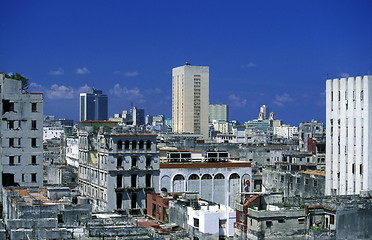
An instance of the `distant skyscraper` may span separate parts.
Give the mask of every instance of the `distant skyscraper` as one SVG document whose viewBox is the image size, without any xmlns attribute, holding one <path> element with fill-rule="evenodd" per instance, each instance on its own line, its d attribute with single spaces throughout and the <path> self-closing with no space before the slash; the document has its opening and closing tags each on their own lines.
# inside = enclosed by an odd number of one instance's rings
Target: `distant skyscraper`
<svg viewBox="0 0 372 240">
<path fill-rule="evenodd" d="M 266 105 L 262 105 L 260 108 L 260 112 L 258 118 L 258 120 L 267 120 L 268 118 L 268 114 L 267 114 L 269 110 L 269 109 Z"/>
<path fill-rule="evenodd" d="M 326 182 L 326 195 L 348 195 L 359 194 L 361 190 L 372 191 L 372 128 L 370 128 L 372 119 L 372 76 L 359 76 L 339 79 L 329 79 L 326 83 Z"/>
<path fill-rule="evenodd" d="M 226 104 L 210 104 L 209 107 L 209 122 L 213 122 L 213 120 L 218 121 L 223 121 L 227 122 L 228 120 L 228 105 Z"/>
<path fill-rule="evenodd" d="M 101 90 L 92 89 L 92 91 L 90 92 L 84 93 L 80 93 L 80 121 L 93 120 L 107 120 L 108 116 L 108 98 L 106 94 L 103 94 Z"/>
<path fill-rule="evenodd" d="M 187 63 L 183 66 L 172 69 L 172 110 L 173 132 L 183 133 L 184 132 L 202 134 L 204 138 L 208 138 L 209 124 L 208 126 L 209 88 L 209 66 L 192 66 Z"/>
<path fill-rule="evenodd" d="M 134 107 L 131 109 L 133 120 L 133 125 L 139 126 L 140 125 L 145 125 L 145 120 L 144 109 L 140 109 L 136 107 Z"/>
</svg>

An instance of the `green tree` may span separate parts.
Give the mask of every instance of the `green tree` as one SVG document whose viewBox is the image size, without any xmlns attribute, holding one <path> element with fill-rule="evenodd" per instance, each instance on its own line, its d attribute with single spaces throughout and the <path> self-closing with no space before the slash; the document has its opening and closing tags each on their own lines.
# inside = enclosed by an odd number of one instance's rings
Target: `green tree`
<svg viewBox="0 0 372 240">
<path fill-rule="evenodd" d="M 25 77 L 18 73 L 14 74 L 9 74 L 11 75 L 5 74 L 6 79 L 7 78 L 14 79 L 14 80 L 18 80 L 22 81 L 22 91 L 26 91 L 27 90 L 29 85 L 28 81 L 29 79 Z"/>
</svg>

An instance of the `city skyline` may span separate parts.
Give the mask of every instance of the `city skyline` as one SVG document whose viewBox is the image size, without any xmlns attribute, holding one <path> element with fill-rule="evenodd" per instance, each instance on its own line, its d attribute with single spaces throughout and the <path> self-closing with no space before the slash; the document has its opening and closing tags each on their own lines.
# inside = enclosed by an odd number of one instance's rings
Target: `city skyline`
<svg viewBox="0 0 372 240">
<path fill-rule="evenodd" d="M 210 104 L 227 103 L 230 109 L 230 119 L 243 122 L 256 118 L 259 107 L 265 104 L 276 114 L 277 118 L 293 125 L 313 119 L 325 122 L 325 83 L 327 79 L 370 74 L 372 70 L 372 31 L 370 27 L 372 4 L 366 1 L 293 2 L 257 1 L 248 2 L 239 1 L 233 5 L 200 3 L 191 1 L 187 5 L 171 2 L 154 3 L 150 2 L 131 3 L 113 2 L 103 5 L 93 1 L 42 2 L 32 3 L 25 1 L 16 3 L 8 1 L 3 4 L 4 13 L 0 17 L 0 28 L 7 36 L 0 40 L 1 71 L 22 74 L 30 79 L 30 91 L 44 92 L 45 114 L 79 120 L 79 94 L 94 87 L 108 93 L 109 103 L 109 116 L 126 109 L 133 105 L 145 109 L 146 113 L 152 115 L 163 114 L 171 118 L 171 69 L 188 61 L 193 65 L 210 66 Z"/>
</svg>

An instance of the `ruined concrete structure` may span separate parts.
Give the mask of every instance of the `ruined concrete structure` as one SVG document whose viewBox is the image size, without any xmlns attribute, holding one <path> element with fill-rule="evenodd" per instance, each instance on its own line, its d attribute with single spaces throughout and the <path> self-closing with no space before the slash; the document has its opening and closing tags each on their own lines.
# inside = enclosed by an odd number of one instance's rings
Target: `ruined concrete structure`
<svg viewBox="0 0 372 240">
<path fill-rule="evenodd" d="M 1 159 L 0 170 L 1 175 L 0 180 L 0 186 L 43 186 L 43 147 L 42 143 L 43 125 L 43 95 L 40 93 L 30 93 L 22 91 L 22 81 L 6 78 L 4 73 L 0 73 L 0 105 L 2 120 L 0 123 L 0 137 L 1 141 L 0 150 L 0 155 Z"/>
<path fill-rule="evenodd" d="M 99 211 L 109 211 L 116 210 L 128 214 L 144 214 L 146 207 L 145 202 L 147 193 L 151 193 L 158 189 L 159 177 L 159 153 L 156 142 L 156 135 L 150 134 L 139 134 L 121 133 L 113 130 L 112 132 L 85 132 L 81 131 L 79 134 L 79 180 L 80 188 L 83 194 L 93 199 L 94 210 Z"/>
</svg>

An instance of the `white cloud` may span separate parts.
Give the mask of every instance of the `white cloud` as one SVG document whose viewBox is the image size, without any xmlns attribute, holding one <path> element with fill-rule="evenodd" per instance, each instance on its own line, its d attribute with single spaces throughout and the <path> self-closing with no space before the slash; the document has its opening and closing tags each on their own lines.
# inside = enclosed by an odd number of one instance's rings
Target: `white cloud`
<svg viewBox="0 0 372 240">
<path fill-rule="evenodd" d="M 71 87 L 66 86 L 62 85 L 53 84 L 47 91 L 46 94 L 49 99 L 72 99 L 77 96 L 76 95 L 74 89 Z"/>
<path fill-rule="evenodd" d="M 348 78 L 350 76 L 349 73 L 340 73 L 339 75 L 343 78 Z"/>
<path fill-rule="evenodd" d="M 117 75 L 123 76 L 126 77 L 134 77 L 139 75 L 139 72 L 135 71 L 131 72 L 125 72 L 117 71 L 112 72 Z"/>
<path fill-rule="evenodd" d="M 77 68 L 75 71 L 76 74 L 83 75 L 90 73 L 90 71 L 85 67 L 81 68 Z"/>
<path fill-rule="evenodd" d="M 110 93 L 119 97 L 121 97 L 130 100 L 135 100 L 139 102 L 137 103 L 143 103 L 146 101 L 144 96 L 138 88 L 129 89 L 125 87 L 121 87 L 120 84 L 115 84 L 113 89 L 110 90 Z"/>
<path fill-rule="evenodd" d="M 246 105 L 247 103 L 247 99 L 243 99 L 240 97 L 234 94 L 232 94 L 228 96 L 229 99 L 232 103 L 231 104 L 236 107 L 242 107 Z"/>
<path fill-rule="evenodd" d="M 285 103 L 292 102 L 293 100 L 290 96 L 289 94 L 285 93 L 281 95 L 276 95 L 274 100 L 273 103 L 278 106 L 283 107 Z"/>
<path fill-rule="evenodd" d="M 80 92 L 84 92 L 92 90 L 90 89 L 92 88 L 87 85 L 85 85 L 77 89 L 72 88 L 74 87 L 69 86 L 54 84 L 49 87 L 46 87 L 36 83 L 32 82 L 29 87 L 30 92 L 40 92 L 44 93 L 45 97 L 48 99 L 58 100 L 59 99 L 73 99 L 78 97 Z"/>
<path fill-rule="evenodd" d="M 61 68 L 56 69 L 58 70 L 51 70 L 49 71 L 49 75 L 63 75 L 64 74 L 64 70 Z"/>
<path fill-rule="evenodd" d="M 83 86 L 78 89 L 79 94 L 80 93 L 84 92 L 88 92 L 92 90 L 92 87 L 91 87 L 86 84 L 86 85 Z"/>
<path fill-rule="evenodd" d="M 253 62 L 250 62 L 244 65 L 243 66 L 243 67 L 248 68 L 253 68 L 257 67 L 257 64 Z"/>
</svg>

